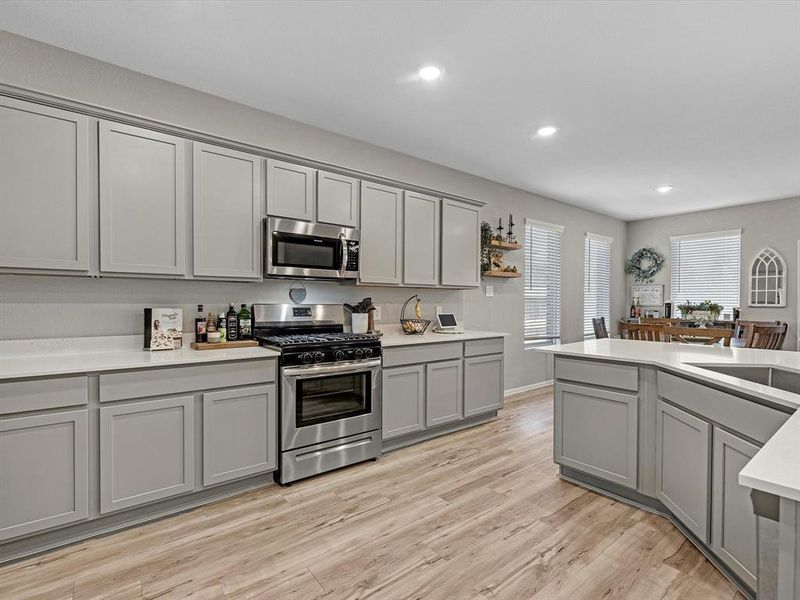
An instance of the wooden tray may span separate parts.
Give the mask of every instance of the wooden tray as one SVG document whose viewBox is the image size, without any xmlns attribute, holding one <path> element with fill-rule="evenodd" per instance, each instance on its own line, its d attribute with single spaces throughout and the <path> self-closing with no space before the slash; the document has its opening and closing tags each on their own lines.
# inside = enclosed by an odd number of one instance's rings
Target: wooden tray
<svg viewBox="0 0 800 600">
<path fill-rule="evenodd" d="M 221 350 L 234 348 L 259 347 L 259 342 L 255 340 L 237 340 L 235 341 L 227 341 L 223 343 L 191 343 L 191 347 L 195 350 Z"/>
</svg>

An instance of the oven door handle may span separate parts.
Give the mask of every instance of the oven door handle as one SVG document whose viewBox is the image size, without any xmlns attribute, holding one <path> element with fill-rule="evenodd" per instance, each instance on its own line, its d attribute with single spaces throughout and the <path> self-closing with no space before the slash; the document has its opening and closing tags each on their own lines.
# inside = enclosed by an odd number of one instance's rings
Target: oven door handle
<svg viewBox="0 0 800 600">
<path fill-rule="evenodd" d="M 342 250 L 341 253 L 341 263 L 339 273 L 340 277 L 344 277 L 346 270 L 348 258 L 347 240 L 346 235 L 341 231 L 338 236 L 340 241 Z"/>
<path fill-rule="evenodd" d="M 345 374 L 376 369 L 381 366 L 381 359 L 374 359 L 360 362 L 352 362 L 333 364 L 313 365 L 297 367 L 284 367 L 281 374 L 285 377 L 297 378 L 304 377 L 310 377 L 322 374 Z"/>
</svg>

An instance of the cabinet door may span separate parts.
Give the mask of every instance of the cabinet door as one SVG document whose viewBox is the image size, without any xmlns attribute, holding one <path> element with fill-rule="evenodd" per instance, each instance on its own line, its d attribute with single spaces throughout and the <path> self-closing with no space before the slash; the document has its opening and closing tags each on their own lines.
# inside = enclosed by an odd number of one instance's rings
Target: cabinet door
<svg viewBox="0 0 800 600">
<path fill-rule="evenodd" d="M 179 275 L 185 273 L 185 235 L 188 203 L 186 166 L 189 142 L 183 139 L 139 128 L 101 121 L 99 127 L 100 231 L 100 263 L 102 272 Z"/>
<path fill-rule="evenodd" d="M 480 285 L 480 274 L 479 243 L 480 221 L 478 207 L 445 198 L 442 202 L 442 244 L 441 284 L 446 285 L 464 287 L 476 287 Z"/>
<path fill-rule="evenodd" d="M 422 194 L 406 191 L 404 195 L 403 216 L 404 243 L 403 248 L 403 283 L 407 285 L 428 286 L 435 286 L 439 284 L 440 246 L 440 199 Z"/>
<path fill-rule="evenodd" d="M 360 220 L 361 237 L 360 242 L 360 283 L 400 285 L 402 264 L 402 190 L 369 182 L 361 182 Z"/>
<path fill-rule="evenodd" d="M 749 488 L 742 486 L 738 483 L 738 474 L 755 454 L 758 450 L 757 446 L 721 429 L 713 427 L 713 467 L 712 548 L 717 556 L 752 589 L 757 589 L 757 536 L 756 517 L 753 512 Z"/>
<path fill-rule="evenodd" d="M 100 407 L 100 513 L 108 513 L 188 492 L 194 490 L 194 396 L 184 396 L 171 398 Z"/>
<path fill-rule="evenodd" d="M 277 216 L 310 221 L 314 220 L 314 209 L 316 190 L 316 170 L 311 168 L 272 159 L 267 160 L 267 215 Z"/>
<path fill-rule="evenodd" d="M 424 365 L 415 365 L 411 366 L 383 370 L 382 393 L 382 436 L 384 440 L 421 430 L 425 428 L 425 406 Z"/>
<path fill-rule="evenodd" d="M 255 474 L 272 471 L 277 468 L 277 436 L 278 428 L 275 385 L 269 385 L 207 393 L 203 393 L 203 484 L 207 486 Z"/>
<path fill-rule="evenodd" d="M 316 221 L 326 223 L 348 227 L 357 227 L 359 215 L 359 180 L 351 177 L 322 171 L 318 171 L 317 178 L 317 208 Z"/>
<path fill-rule="evenodd" d="M 257 156 L 199 143 L 193 143 L 193 213 L 194 275 L 201 276 L 258 279 L 261 275 L 260 263 L 261 247 L 262 183 L 262 159 Z"/>
<path fill-rule="evenodd" d="M 554 440 L 555 462 L 633 489 L 637 487 L 638 441 L 638 396 L 601 389 L 557 382 L 555 387 Z"/>
<path fill-rule="evenodd" d="M 431 427 L 455 421 L 462 419 L 464 414 L 463 373 L 463 365 L 462 360 L 458 360 L 428 364 L 426 366 L 426 426 Z"/>
<path fill-rule="evenodd" d="M 503 405 L 504 397 L 504 366 L 503 355 L 490 355 L 464 359 L 464 416 L 467 417 L 500 409 Z"/>
<path fill-rule="evenodd" d="M 35 269 L 54 269 L 74 271 L 88 271 L 88 224 L 89 212 L 88 119 L 81 115 L 7 98 L 0 98 L 0 214 L 0 267 Z"/>
<path fill-rule="evenodd" d="M 656 482 L 657 496 L 672 513 L 694 534 L 706 544 L 709 540 L 709 494 L 711 469 L 710 458 L 710 424 L 658 399 L 656 419 L 657 426 L 656 439 Z"/>
<path fill-rule="evenodd" d="M 88 518 L 88 447 L 86 410 L 71 411 L 0 420 L 0 541 Z"/>
</svg>

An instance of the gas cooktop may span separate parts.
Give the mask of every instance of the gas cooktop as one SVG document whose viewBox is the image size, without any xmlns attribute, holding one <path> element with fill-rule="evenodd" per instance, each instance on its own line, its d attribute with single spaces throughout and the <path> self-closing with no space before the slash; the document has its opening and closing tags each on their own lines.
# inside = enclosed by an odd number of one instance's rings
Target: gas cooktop
<svg viewBox="0 0 800 600">
<path fill-rule="evenodd" d="M 258 336 L 258 340 L 264 344 L 275 346 L 281 348 L 285 348 L 309 345 L 350 343 L 355 342 L 372 341 L 378 339 L 377 336 L 368 334 L 358 334 L 346 332 L 338 332 L 336 333 L 313 333 Z"/>
</svg>

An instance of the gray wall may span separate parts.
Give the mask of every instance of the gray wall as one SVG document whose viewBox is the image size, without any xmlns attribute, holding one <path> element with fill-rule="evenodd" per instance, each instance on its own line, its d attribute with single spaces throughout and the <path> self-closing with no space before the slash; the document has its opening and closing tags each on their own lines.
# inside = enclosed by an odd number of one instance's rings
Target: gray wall
<svg viewBox="0 0 800 600">
<path fill-rule="evenodd" d="M 568 342 L 582 339 L 583 236 L 586 230 L 615 238 L 613 315 L 623 312 L 624 284 L 622 261 L 626 230 L 624 222 L 304 124 L 0 31 L 0 83 L 87 103 L 303 157 L 485 201 L 482 217 L 491 221 L 512 212 L 520 225 L 526 216 L 564 225 L 562 321 L 563 336 Z M 179 305 L 191 314 L 197 302 L 217 308 L 228 302 L 286 301 L 287 283 L 240 284 L 56 277 L 0 276 L 0 338 L 8 339 L 140 333 L 142 306 Z M 504 281 L 494 280 L 495 297 L 486 299 L 482 291 L 419 291 L 430 316 L 436 303 L 462 314 L 467 328 L 507 331 L 506 386 L 511 389 L 549 379 L 546 357 L 522 348 L 522 279 Z M 384 307 L 383 321 L 397 319 L 401 302 L 415 291 L 410 289 L 360 288 L 350 285 L 309 283 L 309 301 L 339 302 L 356 300 L 368 294 Z M 522 252 L 513 257 L 522 262 Z"/>
<path fill-rule="evenodd" d="M 654 283 L 663 283 L 665 287 L 665 299 L 670 298 L 670 236 L 711 231 L 742 229 L 741 284 L 741 314 L 743 319 L 756 320 L 779 320 L 788 322 L 790 326 L 784 349 L 796 349 L 798 308 L 798 240 L 800 236 L 800 197 L 773 201 L 632 222 L 628 224 L 627 237 L 627 257 L 642 247 L 654 247 L 666 258 L 665 266 L 656 278 Z M 747 307 L 748 276 L 750 264 L 755 255 L 766 246 L 771 246 L 781 254 L 786 262 L 788 271 L 787 288 L 787 307 L 781 308 Z M 626 306 L 630 305 L 630 287 L 627 287 Z M 629 278 L 629 286 L 634 282 Z"/>
</svg>

